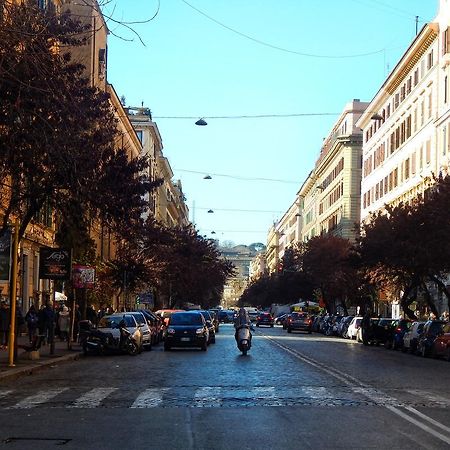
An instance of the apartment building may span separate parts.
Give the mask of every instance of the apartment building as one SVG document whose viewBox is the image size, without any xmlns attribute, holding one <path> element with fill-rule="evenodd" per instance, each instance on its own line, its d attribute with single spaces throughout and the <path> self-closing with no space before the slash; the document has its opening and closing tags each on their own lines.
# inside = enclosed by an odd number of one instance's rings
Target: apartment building
<svg viewBox="0 0 450 450">
<path fill-rule="evenodd" d="M 450 1 L 441 0 L 438 16 L 433 22 L 425 25 L 405 52 L 396 66 L 386 79 L 358 123 L 364 133 L 361 214 L 361 220 L 368 220 L 371 213 L 383 209 L 386 204 L 395 205 L 409 200 L 424 192 L 433 182 L 433 178 L 441 173 L 447 174 L 450 157 L 450 100 L 449 95 L 450 31 Z"/>
<path fill-rule="evenodd" d="M 362 139 L 362 132 L 356 124 L 369 104 L 356 99 L 347 104 L 323 144 L 315 166 L 299 190 L 297 204 L 301 205 L 302 213 L 301 240 L 306 241 L 315 236 L 325 233 L 331 233 L 352 240 L 356 237 L 356 227 L 360 219 L 360 194 Z"/>
</svg>

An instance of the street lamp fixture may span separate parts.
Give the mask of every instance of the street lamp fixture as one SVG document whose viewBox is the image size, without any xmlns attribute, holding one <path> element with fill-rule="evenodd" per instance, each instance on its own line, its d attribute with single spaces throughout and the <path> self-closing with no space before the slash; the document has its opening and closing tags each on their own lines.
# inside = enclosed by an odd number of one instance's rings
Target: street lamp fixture
<svg viewBox="0 0 450 450">
<path fill-rule="evenodd" d="M 207 124 L 207 122 L 202 118 L 201 118 L 195 122 L 196 125 L 201 126 L 206 126 Z"/>
<path fill-rule="evenodd" d="M 213 178 L 209 175 L 205 175 L 203 178 L 203 179 L 208 180 L 212 179 Z"/>
<path fill-rule="evenodd" d="M 210 213 L 214 213 L 215 212 L 211 209 L 210 209 L 206 212 Z"/>
<path fill-rule="evenodd" d="M 383 118 L 380 114 L 376 113 L 372 115 L 371 118 L 373 120 L 383 120 Z"/>
</svg>

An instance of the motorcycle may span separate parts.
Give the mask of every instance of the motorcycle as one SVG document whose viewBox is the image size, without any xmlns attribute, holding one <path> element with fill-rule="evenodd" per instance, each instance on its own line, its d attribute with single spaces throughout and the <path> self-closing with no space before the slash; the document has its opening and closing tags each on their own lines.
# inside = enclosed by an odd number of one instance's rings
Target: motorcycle
<svg viewBox="0 0 450 450">
<path fill-rule="evenodd" d="M 125 353 L 129 355 L 134 356 L 139 353 L 139 348 L 135 340 L 130 332 L 126 327 L 124 322 L 120 322 L 118 326 L 121 335 L 116 339 L 110 332 L 104 332 L 93 328 L 86 332 L 85 336 L 82 342 L 81 342 L 84 354 L 95 353 L 101 355 L 109 352 L 113 352 Z"/>
<path fill-rule="evenodd" d="M 236 333 L 235 335 L 238 349 L 241 351 L 244 356 L 248 354 L 246 353 L 250 350 L 251 346 L 251 341 L 252 337 L 251 332 L 251 326 L 247 325 L 242 325 L 236 328 Z"/>
</svg>

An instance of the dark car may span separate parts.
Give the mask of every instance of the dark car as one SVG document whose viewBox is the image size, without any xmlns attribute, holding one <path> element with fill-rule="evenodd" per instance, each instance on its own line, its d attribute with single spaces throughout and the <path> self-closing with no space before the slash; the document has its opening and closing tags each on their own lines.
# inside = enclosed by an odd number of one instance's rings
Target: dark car
<svg viewBox="0 0 450 450">
<path fill-rule="evenodd" d="M 206 351 L 208 346 L 209 334 L 208 328 L 206 321 L 201 313 L 197 311 L 186 311 L 184 312 L 175 312 L 171 314 L 166 332 L 164 346 L 164 350 L 167 351 L 174 347 L 199 347 L 204 351 Z"/>
<path fill-rule="evenodd" d="M 268 312 L 263 312 L 259 313 L 256 319 L 256 326 L 258 327 L 264 325 L 266 325 L 272 327 L 274 326 L 274 319 L 272 315 Z"/>
<path fill-rule="evenodd" d="M 287 321 L 287 332 L 290 333 L 293 331 L 305 331 L 311 334 L 312 332 L 312 320 L 309 315 L 305 312 L 293 312 L 288 316 Z"/>
<path fill-rule="evenodd" d="M 207 311 L 210 313 L 215 329 L 215 333 L 218 333 L 219 331 L 219 323 L 218 314 L 218 310 L 214 309 L 211 309 Z"/>
<path fill-rule="evenodd" d="M 206 322 L 208 328 L 209 334 L 208 344 L 213 343 L 215 343 L 215 327 L 212 316 L 211 315 L 209 311 L 205 310 L 199 310 L 200 314 L 202 314 Z"/>
<path fill-rule="evenodd" d="M 442 328 L 442 330 L 435 340 L 433 344 L 432 351 L 431 350 L 432 355 L 437 357 L 442 356 L 448 361 L 450 361 L 450 323 L 446 323 Z"/>
<path fill-rule="evenodd" d="M 234 319 L 234 311 L 228 310 L 220 310 L 218 314 L 218 319 L 220 323 L 233 323 Z"/>
<path fill-rule="evenodd" d="M 396 320 L 391 318 L 381 318 L 377 319 L 371 319 L 371 325 L 369 330 L 364 336 L 364 329 L 363 332 L 363 344 L 379 345 L 381 344 L 385 345 L 387 343 L 386 349 L 387 347 L 388 349 L 392 338 L 392 327 Z"/>
<path fill-rule="evenodd" d="M 288 315 L 288 313 L 284 313 L 276 317 L 275 318 L 274 320 L 275 324 L 279 325 L 283 325 Z"/>
<path fill-rule="evenodd" d="M 422 332 L 419 338 L 417 345 L 417 353 L 425 357 L 431 355 L 435 339 L 443 333 L 443 328 L 446 324 L 446 322 L 438 320 L 428 320 L 425 324 Z"/>
<path fill-rule="evenodd" d="M 397 321 L 393 322 L 390 329 L 390 334 L 389 332 L 384 344 L 386 348 L 391 348 L 394 350 L 403 348 L 403 338 L 405 334 L 410 328 L 412 324 L 412 321 L 408 319 L 398 319 Z"/>
</svg>

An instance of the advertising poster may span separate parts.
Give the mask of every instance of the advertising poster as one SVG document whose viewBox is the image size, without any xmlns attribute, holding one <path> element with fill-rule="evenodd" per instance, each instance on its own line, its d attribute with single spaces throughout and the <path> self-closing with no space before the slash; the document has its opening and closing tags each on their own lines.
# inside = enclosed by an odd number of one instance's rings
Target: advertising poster
<svg viewBox="0 0 450 450">
<path fill-rule="evenodd" d="M 70 279 L 71 271 L 71 254 L 70 250 L 60 248 L 40 247 L 39 270 L 39 279 L 60 280 L 66 280 Z"/>
<path fill-rule="evenodd" d="M 73 265 L 72 272 L 72 279 L 74 288 L 78 288 L 93 289 L 95 282 L 95 268 L 89 266 L 81 265 Z"/>
</svg>

